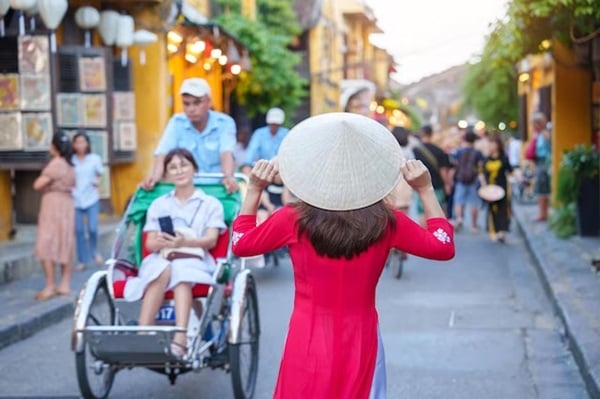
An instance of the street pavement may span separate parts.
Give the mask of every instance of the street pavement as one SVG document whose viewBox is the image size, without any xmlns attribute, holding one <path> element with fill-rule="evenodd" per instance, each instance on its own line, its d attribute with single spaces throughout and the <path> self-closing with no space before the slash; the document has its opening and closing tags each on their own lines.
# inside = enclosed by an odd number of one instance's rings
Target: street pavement
<svg viewBox="0 0 600 399">
<path fill-rule="evenodd" d="M 389 398 L 455 398 L 576 399 L 589 397 L 573 356 L 568 350 L 564 324 L 555 314 L 553 304 L 546 294 L 521 236 L 516 233 L 510 235 L 506 244 L 491 243 L 484 234 L 474 235 L 466 231 L 457 235 L 457 257 L 449 262 L 434 262 L 410 257 L 401 280 L 394 280 L 388 271 L 384 271 L 378 289 L 378 306 L 386 356 Z M 0 396 L 77 397 L 78 393 L 73 355 L 69 347 L 71 320 L 67 319 L 0 351 Z M 262 329 L 259 374 L 256 398 L 271 398 L 292 303 L 293 287 L 291 268 L 287 259 L 279 268 L 256 269 Z M 230 376 L 221 370 L 206 370 L 181 376 L 173 387 L 164 376 L 142 369 L 119 371 L 111 394 L 111 398 L 165 398 L 194 397 L 207 399 L 232 397 Z"/>
</svg>

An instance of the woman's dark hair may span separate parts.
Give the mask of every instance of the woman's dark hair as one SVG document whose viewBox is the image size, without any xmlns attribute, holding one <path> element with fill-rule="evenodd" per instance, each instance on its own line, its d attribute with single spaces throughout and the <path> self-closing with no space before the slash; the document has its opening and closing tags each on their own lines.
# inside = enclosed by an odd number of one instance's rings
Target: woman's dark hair
<svg viewBox="0 0 600 399">
<path fill-rule="evenodd" d="M 198 172 L 198 166 L 191 152 L 184 148 L 175 148 L 168 152 L 164 158 L 163 169 L 165 172 L 167 169 L 167 165 L 172 161 L 174 157 L 178 157 L 183 158 L 190 162 L 193 166 L 195 171 Z"/>
<path fill-rule="evenodd" d="M 397 126 L 393 128 L 392 133 L 398 142 L 401 147 L 404 147 L 408 145 L 408 139 L 410 132 L 406 129 L 403 127 Z"/>
<path fill-rule="evenodd" d="M 62 132 L 56 132 L 53 136 L 51 143 L 54 148 L 59 152 L 60 156 L 66 160 L 72 166 L 72 159 L 73 152 L 71 142 L 68 136 Z"/>
<path fill-rule="evenodd" d="M 336 259 L 341 258 L 351 259 L 365 251 L 374 243 L 379 240 L 387 229 L 396 227 L 395 219 L 392 211 L 381 201 L 361 209 L 345 211 L 333 211 L 317 208 L 300 201 L 293 206 L 299 211 L 298 224 L 299 236 L 306 235 L 319 255 Z"/>
<path fill-rule="evenodd" d="M 77 138 L 82 137 L 84 138 L 87 144 L 86 154 L 90 154 L 92 150 L 91 149 L 91 143 L 89 137 L 86 133 L 82 132 L 79 132 L 74 135 L 72 140 L 72 144 L 74 144 Z"/>
<path fill-rule="evenodd" d="M 490 141 L 496 144 L 498 151 L 500 157 L 503 158 L 505 157 L 504 144 L 502 139 L 500 136 L 494 135 L 489 138 Z"/>
</svg>

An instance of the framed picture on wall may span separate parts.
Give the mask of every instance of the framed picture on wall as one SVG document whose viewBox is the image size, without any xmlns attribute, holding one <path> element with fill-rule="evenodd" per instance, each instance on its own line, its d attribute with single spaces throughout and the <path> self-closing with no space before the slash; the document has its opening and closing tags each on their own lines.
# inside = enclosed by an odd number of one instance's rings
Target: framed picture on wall
<svg viewBox="0 0 600 399">
<path fill-rule="evenodd" d="M 84 120 L 83 99 L 81 95 L 76 93 L 58 93 L 56 97 L 56 104 L 57 124 L 62 127 L 78 127 L 84 125 Z"/>
<path fill-rule="evenodd" d="M 51 90 L 51 84 L 49 74 L 21 74 L 20 79 L 21 109 L 26 110 L 51 110 L 51 100 L 50 96 Z"/>
<path fill-rule="evenodd" d="M 87 127 L 97 127 L 102 128 L 107 126 L 107 121 L 106 96 L 103 94 L 83 94 L 84 114 L 84 125 Z"/>
<path fill-rule="evenodd" d="M 132 151 L 136 150 L 137 146 L 137 133 L 136 124 L 133 122 L 119 122 L 115 125 L 117 125 L 119 144 L 119 149 L 122 151 Z"/>
<path fill-rule="evenodd" d="M 111 186 L 110 183 L 111 179 L 110 172 L 110 167 L 106 165 L 104 167 L 104 171 L 101 177 L 100 178 L 99 187 L 98 185 L 99 193 L 99 197 L 102 199 L 106 199 L 110 198 L 110 191 Z"/>
<path fill-rule="evenodd" d="M 19 73 L 47 74 L 49 71 L 49 45 L 47 36 L 20 36 L 18 39 L 18 46 L 19 52 L 18 57 Z"/>
<path fill-rule="evenodd" d="M 81 57 L 79 60 L 79 70 L 80 90 L 83 92 L 101 92 L 106 90 L 106 84 L 105 61 L 103 57 Z"/>
<path fill-rule="evenodd" d="M 21 130 L 21 113 L 17 112 L 12 112 L 8 113 L 0 113 L 0 151 L 4 151 L 23 150 L 23 136 Z"/>
<path fill-rule="evenodd" d="M 106 131 L 99 131 L 87 130 L 86 133 L 90 140 L 90 144 L 92 152 L 98 154 L 101 158 L 103 162 L 108 162 L 109 158 L 108 139 L 108 135 Z"/>
<path fill-rule="evenodd" d="M 20 106 L 19 89 L 19 74 L 0 74 L 0 110 L 18 110 Z"/>
<path fill-rule="evenodd" d="M 22 128 L 24 147 L 25 151 L 48 151 L 51 142 L 53 131 L 52 117 L 50 112 L 44 112 L 40 113 L 22 113 L 22 120 L 21 124 Z"/>
<path fill-rule="evenodd" d="M 121 121 L 130 121 L 135 119 L 135 97 L 133 92 L 113 92 L 113 116 L 114 120 Z"/>
</svg>

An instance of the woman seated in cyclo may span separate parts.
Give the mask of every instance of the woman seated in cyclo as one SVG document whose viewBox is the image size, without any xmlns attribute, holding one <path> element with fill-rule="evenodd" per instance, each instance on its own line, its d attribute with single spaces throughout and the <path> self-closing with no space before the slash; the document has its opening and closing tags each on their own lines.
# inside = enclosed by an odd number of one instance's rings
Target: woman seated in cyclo
<svg viewBox="0 0 600 399">
<path fill-rule="evenodd" d="M 175 303 L 175 323 L 177 327 L 187 328 L 190 310 L 193 302 L 192 287 L 195 283 L 209 283 L 217 264 L 208 251 L 216 245 L 220 233 L 225 227 L 223 207 L 219 200 L 206 194 L 194 186 L 193 178 L 198 169 L 192 154 L 187 149 L 177 148 L 172 150 L 165 156 L 164 163 L 165 178 L 175 184 L 174 190 L 155 199 L 148 208 L 145 225 L 142 231 L 147 232 L 146 249 L 152 252 L 143 259 L 138 276 L 128 281 L 123 295 L 127 301 L 137 301 L 143 297 L 139 320 L 139 325 L 153 325 L 158 311 L 163 301 L 165 291 L 173 290 Z M 187 338 L 185 333 L 176 333 L 170 348 L 173 354 L 182 357 L 187 354 Z M 175 236 L 161 231 L 159 219 L 163 217 L 171 217 Z"/>
</svg>

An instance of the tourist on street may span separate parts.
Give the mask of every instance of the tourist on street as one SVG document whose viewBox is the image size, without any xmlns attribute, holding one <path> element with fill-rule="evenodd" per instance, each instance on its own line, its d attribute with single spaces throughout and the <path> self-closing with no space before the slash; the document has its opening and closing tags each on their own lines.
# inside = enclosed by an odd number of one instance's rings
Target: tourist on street
<svg viewBox="0 0 600 399">
<path fill-rule="evenodd" d="M 456 230 L 459 231 L 462 227 L 466 206 L 469 205 L 471 209 L 471 230 L 474 234 L 479 232 L 478 223 L 478 211 L 482 203 L 477 191 L 479 187 L 478 175 L 483 161 L 483 156 L 478 150 L 474 148 L 474 144 L 477 139 L 477 135 L 472 131 L 468 131 L 465 135 L 464 140 L 464 146 L 456 152 L 455 172 L 454 174 L 456 182 L 454 197 L 456 224 Z"/>
<path fill-rule="evenodd" d="M 77 255 L 78 263 L 76 270 L 80 271 L 85 269 L 86 265 L 93 259 L 98 266 L 102 266 L 104 259 L 97 250 L 98 232 L 98 219 L 100 207 L 98 187 L 103 170 L 102 160 L 99 155 L 92 153 L 89 137 L 85 133 L 79 132 L 73 137 L 72 144 L 74 152 L 71 161 L 75 168 L 76 184 L 73 194 L 75 205 L 75 226 Z"/>
<path fill-rule="evenodd" d="M 433 134 L 432 126 L 426 125 L 421 128 L 420 136 L 421 140 L 421 144 L 415 147 L 413 151 L 416 159 L 421 161 L 426 166 L 430 173 L 435 194 L 443 209 L 445 206 L 445 198 L 452 188 L 452 184 L 449 173 L 451 165 L 448 155 L 439 147 L 432 142 Z M 424 210 L 421 201 L 417 197 L 417 208 L 422 226 L 425 226 Z"/>
<path fill-rule="evenodd" d="M 482 184 L 492 184 L 502 187 L 505 191 L 505 196 L 500 200 L 488 203 L 488 212 L 487 225 L 490 236 L 494 241 L 504 242 L 510 225 L 510 191 L 508 188 L 508 175 L 513 172 L 513 167 L 505 154 L 502 139 L 498 136 L 490 138 L 490 155 L 485 160 L 483 164 Z"/>
<path fill-rule="evenodd" d="M 64 133 L 56 133 L 52 139 L 50 150 L 51 159 L 40 175 L 33 183 L 34 190 L 42 191 L 35 248 L 35 256 L 40 260 L 46 279 L 46 285 L 34 298 L 43 301 L 57 295 L 70 295 L 70 290 L 74 245 L 74 216 L 75 210 L 72 192 L 75 187 L 75 172 L 71 162 L 72 148 L 69 138 Z M 61 276 L 58 286 L 55 281 L 55 264 L 59 264 L 61 269 Z"/>
<path fill-rule="evenodd" d="M 423 163 L 415 160 L 403 161 L 400 147 L 387 129 L 372 119 L 352 113 L 331 113 L 308 118 L 292 129 L 279 150 L 279 170 L 273 161 L 259 161 L 252 170 L 251 179 L 240 215 L 233 224 L 233 252 L 239 256 L 250 256 L 288 246 L 294 270 L 295 286 L 295 300 L 274 397 L 278 399 L 317 399 L 386 398 L 385 362 L 375 303 L 375 289 L 390 250 L 394 248 L 422 257 L 444 260 L 454 257 L 453 228 L 445 218 L 432 186 L 430 175 Z M 401 174 L 421 198 L 428 228 L 423 228 L 401 212 L 390 210 L 383 201 L 400 179 Z M 256 227 L 256 214 L 262 190 L 279 174 L 284 183 L 299 198 L 298 202 L 276 211 L 262 224 Z"/>
<path fill-rule="evenodd" d="M 125 288 L 124 297 L 127 301 L 137 301 L 143 297 L 138 324 L 145 326 L 154 324 L 155 317 L 163 301 L 165 291 L 173 289 L 175 304 L 175 326 L 187 329 L 190 311 L 192 304 L 192 284 L 197 283 L 211 284 L 212 274 L 216 266 L 215 261 L 207 251 L 216 245 L 221 230 L 226 228 L 223 207 L 218 199 L 208 195 L 194 186 L 194 175 L 199 169 L 192 154 L 186 149 L 175 149 L 168 152 L 164 158 L 165 177 L 175 185 L 174 190 L 155 199 L 148 208 L 145 225 L 142 231 L 147 232 L 146 249 L 152 253 L 144 258 L 137 277 L 129 279 Z M 187 337 L 185 333 L 176 333 L 171 346 L 172 354 L 183 358 L 187 353 Z M 175 235 L 162 231 L 159 219 L 163 217 L 171 217 Z M 189 255 L 192 247 L 194 255 Z M 181 253 L 186 253 L 185 257 L 180 257 Z"/>
<path fill-rule="evenodd" d="M 184 113 L 173 115 L 167 125 L 160 141 L 155 151 L 155 159 L 151 175 L 144 180 L 142 187 L 146 189 L 151 189 L 162 178 L 164 158 L 169 151 L 175 148 L 186 148 L 192 153 L 200 172 L 213 173 L 223 173 L 224 177 L 222 181 L 228 192 L 237 191 L 239 187 L 234 175 L 236 168 L 234 154 L 236 143 L 236 126 L 234 120 L 226 114 L 210 110 L 211 104 L 211 98 L 210 87 L 204 79 L 196 78 L 190 78 L 183 81 L 180 90 Z"/>
<path fill-rule="evenodd" d="M 550 158 L 551 154 L 550 147 L 551 139 L 549 130 L 546 128 L 547 122 L 545 115 L 541 112 L 537 112 L 532 116 L 533 130 L 533 135 L 532 140 L 536 140 L 535 150 L 534 191 L 538 198 L 538 215 L 534 221 L 544 221 L 548 219 L 549 203 L 549 196 L 551 191 L 550 178 L 548 171 L 550 164 Z"/>
</svg>

